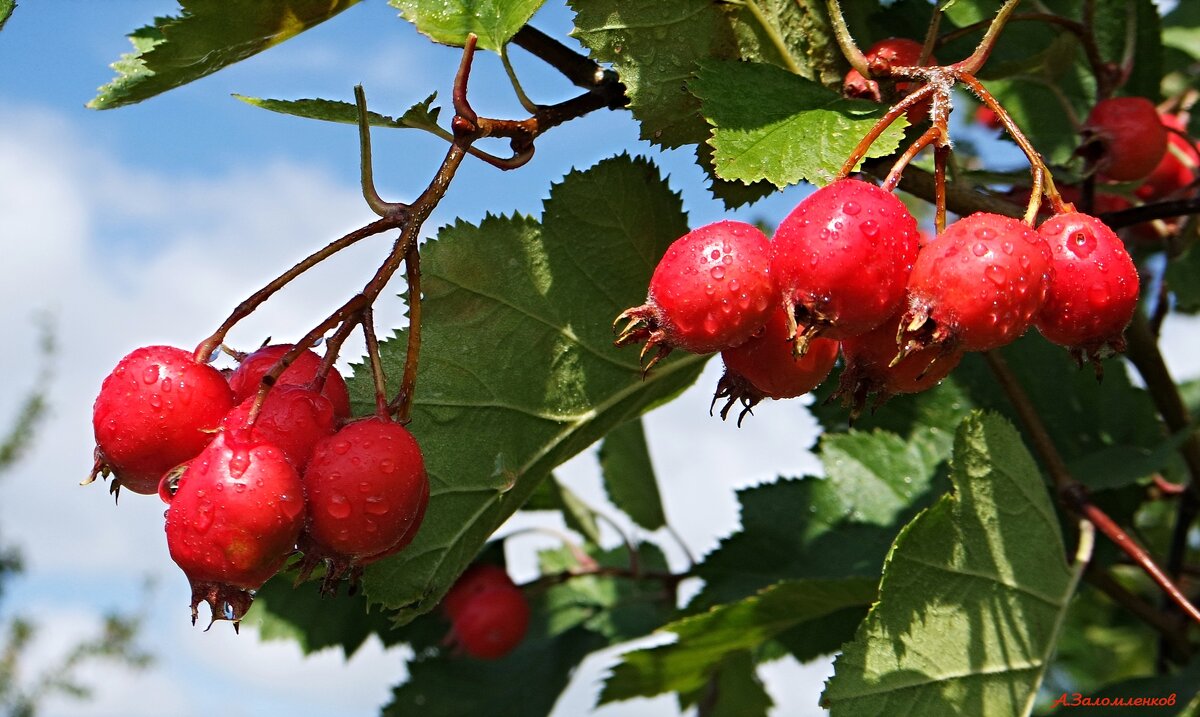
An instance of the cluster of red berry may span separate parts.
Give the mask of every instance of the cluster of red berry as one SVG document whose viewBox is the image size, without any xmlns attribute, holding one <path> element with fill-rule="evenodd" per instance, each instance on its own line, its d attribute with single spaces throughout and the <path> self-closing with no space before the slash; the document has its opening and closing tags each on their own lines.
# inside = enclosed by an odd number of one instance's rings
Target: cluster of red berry
<svg viewBox="0 0 1200 717">
<path fill-rule="evenodd" d="M 193 622 L 200 601 L 209 603 L 214 619 L 241 620 L 256 590 L 298 550 L 302 552 L 301 578 L 323 564 L 326 590 L 348 575 L 355 581 L 363 566 L 399 551 L 413 539 L 422 521 L 430 492 L 420 447 L 402 425 L 380 416 L 351 420 L 347 385 L 335 369 L 323 375 L 321 358 L 311 350 L 299 353 L 262 398 L 259 387 L 294 346 L 270 345 L 241 358 L 237 367 L 224 373 L 184 350 L 167 346 L 142 347 L 125 356 L 104 381 L 92 413 L 96 442 L 95 474 L 113 475 L 112 489 L 159 495 L 167 504 L 165 528 L 170 554 L 191 582 Z"/>
<path fill-rule="evenodd" d="M 513 582 L 503 568 L 492 564 L 479 563 L 466 570 L 447 594 L 442 603 L 442 612 L 452 625 L 447 641 L 457 650 L 477 659 L 499 659 L 513 650 L 526 635 L 530 618 L 530 608 L 523 592 Z"/>
<path fill-rule="evenodd" d="M 781 222 L 772 241 L 752 226 L 726 220 L 700 228 L 673 242 L 653 274 L 646 303 L 620 315 L 630 322 L 617 338 L 618 345 L 645 340 L 643 354 L 656 347 L 650 365 L 674 348 L 696 353 L 721 351 L 726 369 L 716 395 L 728 399 L 722 417 L 739 400 L 747 413 L 761 399 L 794 397 L 812 390 L 828 376 L 840 350 L 846 365 L 838 393 L 859 412 L 872 393 L 881 401 L 892 395 L 925 390 L 945 378 L 966 351 L 986 351 L 1012 342 L 1034 324 L 1050 340 L 1093 360 L 1123 346 L 1122 331 L 1130 319 L 1138 296 L 1138 274 L 1120 239 L 1098 219 L 1074 211 L 1058 214 L 1035 230 L 1017 219 L 979 212 L 960 219 L 922 247 L 916 221 L 895 195 L 864 181 L 843 178 L 807 197 Z"/>
</svg>

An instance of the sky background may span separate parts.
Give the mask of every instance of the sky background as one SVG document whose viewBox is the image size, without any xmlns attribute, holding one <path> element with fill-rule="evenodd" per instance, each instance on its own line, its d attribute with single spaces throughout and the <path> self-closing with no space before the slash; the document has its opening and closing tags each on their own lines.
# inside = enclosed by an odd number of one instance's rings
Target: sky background
<svg viewBox="0 0 1200 717">
<path fill-rule="evenodd" d="M 403 674 L 403 648 L 385 650 L 372 640 L 349 663 L 332 650 L 305 659 L 291 642 L 261 642 L 251 626 L 239 636 L 222 624 L 207 632 L 190 626 L 187 582 L 167 554 L 162 528 L 163 504 L 153 497 L 126 495 L 115 508 L 103 484 L 78 487 L 91 465 L 91 405 L 103 377 L 133 347 L 155 343 L 192 347 L 215 327 L 239 301 L 303 255 L 373 218 L 359 197 L 356 130 L 266 112 L 233 100 L 230 93 L 267 97 L 351 99 L 353 84 L 364 83 L 372 109 L 396 116 L 434 90 L 446 97 L 460 53 L 428 42 L 381 0 L 367 0 L 326 23 L 255 58 L 137 106 L 98 113 L 83 106 L 113 74 L 107 66 L 130 48 L 124 34 L 176 9 L 168 0 L 26 0 L 0 35 L 0 305 L 0 328 L 9 339 L 0 357 L 0 427 L 6 427 L 36 373 L 37 316 L 52 315 L 60 346 L 50 391 L 51 413 L 25 460 L 0 480 L 0 543 L 20 546 L 28 571 L 6 587 L 0 616 L 19 612 L 40 622 L 31 665 L 46 664 L 96 627 L 105 609 L 137 610 L 143 617 L 140 644 L 157 658 L 152 669 L 134 671 L 102 665 L 83 674 L 96 691 L 92 702 L 52 701 L 45 715 L 375 715 Z M 734 489 L 776 478 L 819 471 L 817 460 L 802 448 L 815 440 L 815 426 L 800 400 L 766 404 L 739 430 L 708 416 L 709 399 L 721 367 L 715 360 L 693 390 L 648 417 L 647 426 L 668 517 L 693 553 L 703 554 L 739 525 Z M 683 197 L 692 227 L 722 218 L 778 222 L 808 190 L 792 187 L 740 212 L 728 213 L 710 196 L 689 152 L 659 152 L 637 139 L 637 127 L 626 112 L 601 112 L 549 132 L 528 167 L 508 173 L 468 160 L 424 234 L 458 216 L 475 223 L 487 213 L 538 212 L 553 180 L 621 151 L 651 156 Z M 361 285 L 391 242 L 383 238 L 354 247 L 289 287 L 233 332 L 234 346 L 256 346 L 267 336 L 294 339 Z M 375 132 L 376 180 L 383 198 L 408 200 L 425 186 L 445 149 L 440 140 L 416 131 Z M 762 669 L 779 714 L 812 716 L 829 662 L 803 666 L 784 659 Z M 470 85 L 473 105 L 489 116 L 522 116 L 497 59 L 482 52 Z M 614 650 L 590 657 L 555 710 L 559 717 L 587 712 Z M 512 57 L 531 97 L 545 104 L 569 98 L 576 89 L 516 48 Z M 594 504 L 606 506 L 593 453 L 589 451 L 557 472 L 570 487 Z M 1194 323 L 1170 322 L 1166 343 L 1168 359 L 1180 377 L 1196 376 Z M 607 717 L 675 714 L 673 699 L 624 702 L 595 711 Z M 552 36 L 566 39 L 571 17 L 553 1 L 533 21 Z M 534 577 L 528 554 L 546 542 L 522 537 L 511 546 L 517 579 Z M 380 331 L 402 324 L 403 307 L 392 291 L 376 308 Z M 982 142 L 982 132 L 965 128 L 960 136 Z"/>
</svg>

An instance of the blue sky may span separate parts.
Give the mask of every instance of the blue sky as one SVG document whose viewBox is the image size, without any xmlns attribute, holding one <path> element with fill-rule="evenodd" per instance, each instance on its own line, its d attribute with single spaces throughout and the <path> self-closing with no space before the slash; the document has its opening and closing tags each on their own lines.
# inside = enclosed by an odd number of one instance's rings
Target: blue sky
<svg viewBox="0 0 1200 717">
<path fill-rule="evenodd" d="M 395 115 L 436 89 L 445 98 L 459 51 L 432 45 L 381 0 L 367 0 L 313 31 L 209 78 L 133 107 L 100 113 L 83 106 L 113 74 L 107 65 L 129 49 L 124 34 L 176 8 L 166 0 L 25 0 L 0 36 L 0 326 L 10 341 L 0 360 L 7 390 L 0 393 L 0 427 L 15 410 L 19 387 L 33 380 L 34 313 L 46 309 L 55 316 L 61 344 L 51 396 L 53 412 L 26 461 L 0 481 L 0 540 L 22 547 L 30 569 L 5 595 L 0 610 L 28 613 L 46 626 L 32 657 L 43 664 L 96 622 L 102 609 L 145 605 L 143 644 L 159 657 L 156 668 L 142 673 L 103 668 L 88 672 L 98 695 L 90 704 L 55 701 L 47 715 L 194 715 L 209 714 L 374 715 L 402 674 L 402 652 L 371 643 L 348 664 L 332 651 L 304 660 L 290 643 L 261 643 L 251 627 L 238 636 L 222 625 L 206 633 L 189 625 L 187 583 L 168 557 L 162 534 L 162 504 L 152 497 L 127 496 L 115 509 L 102 486 L 76 486 L 91 464 L 90 406 L 103 376 L 131 348 L 152 342 L 191 346 L 212 330 L 238 301 L 310 250 L 372 218 L 357 192 L 357 138 L 353 128 L 286 117 L 243 105 L 229 95 L 350 99 L 353 84 L 364 83 L 373 109 Z M 800 401 L 765 404 L 740 431 L 707 416 L 719 364 L 713 361 L 695 388 L 648 418 L 667 513 L 694 553 L 702 554 L 738 525 L 734 488 L 818 469 L 812 455 L 795 447 L 814 439 L 814 426 Z M 458 215 L 475 222 L 488 212 L 538 212 L 551 183 L 569 171 L 621 151 L 651 155 L 683 196 L 693 227 L 720 218 L 780 220 L 806 190 L 791 188 L 734 215 L 709 196 L 688 152 L 659 153 L 640 141 L 629 114 L 601 112 L 548 133 L 529 166 L 509 174 L 468 161 L 425 233 Z M 296 336 L 357 288 L 377 261 L 383 246 L 365 242 L 280 294 L 230 338 L 254 346 L 265 336 Z M 438 140 L 414 131 L 375 132 L 378 183 L 385 198 L 408 199 L 425 185 L 444 149 Z M 764 670 L 779 715 L 820 714 L 813 706 L 828 666 L 780 661 Z M 482 55 L 470 88 L 477 111 L 494 116 L 521 115 L 497 60 Z M 576 90 L 516 48 L 512 56 L 531 96 L 544 103 L 568 98 Z M 588 710 L 611 652 L 588 660 L 555 713 L 563 717 Z M 606 504 L 591 454 L 565 465 L 559 475 L 588 501 Z M 1193 324 L 1175 323 L 1167 341 L 1168 358 L 1181 376 L 1195 375 Z M 596 713 L 613 717 L 674 714 L 672 699 L 615 704 Z M 561 39 L 571 27 L 568 11 L 552 2 L 533 23 Z M 520 538 L 514 547 L 518 578 L 532 577 L 528 554 L 538 539 Z M 380 303 L 376 319 L 389 327 L 403 322 L 402 306 L 395 300 Z M 144 599 L 145 578 L 155 585 Z"/>
</svg>

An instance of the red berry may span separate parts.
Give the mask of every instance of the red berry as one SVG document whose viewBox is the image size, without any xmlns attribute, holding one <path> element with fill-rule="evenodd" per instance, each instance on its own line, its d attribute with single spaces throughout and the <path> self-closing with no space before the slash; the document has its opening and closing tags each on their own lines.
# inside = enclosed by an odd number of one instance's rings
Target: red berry
<svg viewBox="0 0 1200 717">
<path fill-rule="evenodd" d="M 873 72 L 885 73 L 892 66 L 916 66 L 923 48 L 922 43 L 905 38 L 887 38 L 876 43 L 868 49 L 865 55 L 869 66 Z M 871 100 L 877 103 L 883 101 L 879 85 L 875 80 L 869 80 L 856 70 L 852 69 L 844 77 L 843 92 L 845 96 Z M 906 117 L 911 124 L 920 123 L 927 118 L 931 103 L 926 99 L 907 110 Z M 896 90 L 901 94 L 906 94 L 914 83 L 906 81 L 897 81 Z M 930 56 L 923 66 L 937 65 L 937 59 Z"/>
<path fill-rule="evenodd" d="M 800 396 L 816 388 L 829 374 L 836 360 L 838 349 L 838 341 L 818 338 L 810 342 L 808 350 L 803 357 L 796 357 L 793 344 L 790 338 L 787 311 L 780 306 L 771 316 L 761 331 L 742 345 L 723 351 L 722 356 L 726 368 L 713 399 L 713 405 L 720 397 L 728 400 L 719 414 L 725 420 L 734 402 L 740 402 L 743 408 L 739 416 L 739 423 L 751 409 L 765 398 L 782 399 Z"/>
<path fill-rule="evenodd" d="M 1053 273 L 1045 304 L 1035 318 L 1035 324 L 1047 339 L 1070 349 L 1080 358 L 1099 359 L 1124 348 L 1123 331 L 1133 316 L 1139 292 L 1139 280 L 1135 265 L 1118 236 L 1098 218 L 1079 213 L 1066 213 L 1054 217 L 1042 224 L 1038 231 L 1050 247 L 1053 260 Z"/>
<path fill-rule="evenodd" d="M 877 186 L 854 179 L 843 179 L 816 191 L 800 203 L 780 224 L 774 237 L 774 255 L 770 269 L 783 295 L 785 307 L 794 308 L 795 321 L 808 327 L 797 341 L 802 353 L 804 342 L 813 337 L 846 338 L 874 329 L 901 306 L 906 283 L 918 251 L 919 233 L 916 221 L 898 198 Z"/>
<path fill-rule="evenodd" d="M 237 401 L 240 402 L 257 394 L 262 378 L 295 346 L 291 344 L 277 344 L 263 347 L 245 356 L 227 379 Z M 275 385 L 291 384 L 309 385 L 315 380 L 322 361 L 321 357 L 311 350 L 306 350 L 298 356 L 279 378 Z M 350 414 L 350 405 L 348 391 L 344 380 L 336 370 L 330 370 L 321 392 L 332 402 L 337 418 L 347 418 Z"/>
<path fill-rule="evenodd" d="M 173 497 L 166 482 L 160 494 L 169 499 L 165 527 L 170 555 L 187 576 L 192 588 L 192 616 L 195 623 L 198 602 L 208 602 L 214 619 L 241 620 L 252 599 L 251 593 L 277 572 L 294 549 L 304 521 L 304 498 L 302 481 L 279 448 L 244 431 L 223 432 L 180 473 Z"/>
<path fill-rule="evenodd" d="M 1100 101 L 1093 108 L 1082 128 L 1086 143 L 1098 143 L 1098 155 L 1094 157 L 1100 177 L 1105 180 L 1117 182 L 1141 179 L 1150 174 L 1162 159 L 1167 148 L 1168 134 L 1152 102 L 1142 97 L 1118 97 Z"/>
<path fill-rule="evenodd" d="M 232 394 L 222 374 L 209 365 L 195 361 L 190 352 L 167 346 L 150 346 L 137 349 L 124 357 L 104 380 L 93 409 L 93 424 L 96 442 L 96 472 L 114 473 L 113 491 L 121 487 L 140 494 L 155 494 L 162 475 L 170 469 L 196 456 L 213 439 L 213 432 L 233 404 Z"/>
<path fill-rule="evenodd" d="M 334 432 L 335 417 L 332 403 L 323 395 L 301 385 L 284 384 L 274 387 L 268 394 L 261 407 L 253 428 L 254 435 L 260 439 L 274 444 L 280 448 L 297 471 L 303 471 L 306 466 L 318 440 Z M 230 411 L 221 422 L 221 427 L 227 431 L 244 428 L 257 396 L 251 396 Z"/>
<path fill-rule="evenodd" d="M 480 594 L 498 589 L 516 589 L 515 585 L 503 567 L 487 563 L 477 563 L 468 568 L 459 578 L 447 593 L 441 602 L 442 611 L 449 619 L 455 620 L 471 602 Z"/>
<path fill-rule="evenodd" d="M 530 608 L 524 595 L 516 586 L 497 587 L 471 595 L 464 603 L 453 618 L 451 634 L 453 643 L 471 657 L 490 660 L 499 659 L 513 650 L 525 636 L 529 625 Z"/>
<path fill-rule="evenodd" d="M 986 105 L 979 105 L 976 110 L 974 116 L 976 122 L 991 130 L 999 130 L 1003 129 L 1003 125 L 999 117 L 991 108 Z"/>
<path fill-rule="evenodd" d="M 734 221 L 720 221 L 694 230 L 672 243 L 656 267 L 651 279 L 646 304 L 624 311 L 618 319 L 631 321 L 614 342 L 619 346 L 646 340 L 643 356 L 653 347 L 659 348 L 647 369 L 675 348 L 698 354 L 714 352 L 744 342 L 765 322 L 776 292 L 770 272 L 771 244 L 763 233 L 751 225 Z"/>
<path fill-rule="evenodd" d="M 336 433 L 318 442 L 303 477 L 307 497 L 308 517 L 301 544 L 305 552 L 305 575 L 322 559 L 332 562 L 325 584 L 327 590 L 345 574 L 360 567 L 363 563 L 389 554 L 414 533 L 429 496 L 429 486 L 419 445 L 416 440 L 404 427 L 388 419 L 373 417 L 351 422 Z"/>
<path fill-rule="evenodd" d="M 861 413 L 871 395 L 875 396 L 873 407 L 877 407 L 894 395 L 923 392 L 937 385 L 958 365 L 964 353 L 960 350 L 944 351 L 946 347 L 933 345 L 915 349 L 896 361 L 902 352 L 897 337 L 901 315 L 896 315 L 869 333 L 841 341 L 841 349 L 845 364 L 835 396 L 840 396 L 856 418 Z"/>
<path fill-rule="evenodd" d="M 904 349 L 909 352 L 935 343 L 950 350 L 986 351 L 1007 344 L 1023 334 L 1044 302 L 1051 272 L 1050 250 L 1045 241 L 1032 229 L 1016 219 L 995 214 L 975 213 L 954 223 L 920 251 L 909 281 L 909 303 L 901 322 Z"/>
<path fill-rule="evenodd" d="M 1145 201 L 1156 201 L 1173 195 L 1195 182 L 1200 161 L 1200 148 L 1185 135 L 1186 124 L 1182 116 L 1166 114 L 1161 117 L 1163 125 L 1168 129 L 1168 150 L 1155 168 L 1136 191 L 1137 197 Z"/>
</svg>

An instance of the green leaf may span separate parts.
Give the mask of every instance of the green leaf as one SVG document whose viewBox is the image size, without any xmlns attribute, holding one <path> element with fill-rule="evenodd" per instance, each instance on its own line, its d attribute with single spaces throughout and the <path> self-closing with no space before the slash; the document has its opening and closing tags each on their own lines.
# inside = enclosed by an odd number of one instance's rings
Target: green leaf
<svg viewBox="0 0 1200 717">
<path fill-rule="evenodd" d="M 358 124 L 358 115 L 356 105 L 348 102 L 320 99 L 282 100 L 256 98 L 235 94 L 234 97 L 248 104 L 275 112 L 312 119 L 348 124 Z M 417 128 L 438 133 L 445 133 L 438 125 L 437 120 L 440 108 L 431 106 L 436 96 L 436 92 L 422 102 L 415 104 L 398 119 L 368 110 L 368 123 L 372 126 L 395 128 Z"/>
<path fill-rule="evenodd" d="M 1093 26 L 1097 45 L 1103 59 L 1119 65 L 1125 57 L 1130 29 L 1134 30 L 1134 43 L 1130 75 L 1122 84 L 1122 94 L 1143 96 L 1155 101 L 1160 95 L 1160 84 L 1162 77 L 1163 48 L 1161 38 L 1162 29 L 1159 14 L 1153 0 L 1096 0 L 1093 13 Z"/>
<path fill-rule="evenodd" d="M 550 474 L 536 489 L 524 506 L 522 510 L 553 510 L 561 513 L 567 527 L 577 532 L 590 542 L 597 545 L 602 541 L 595 513 L 584 501 L 558 480 L 556 476 Z"/>
<path fill-rule="evenodd" d="M 706 357 L 680 354 L 660 364 L 643 381 L 636 351 L 612 348 L 611 321 L 621 310 L 642 302 L 652 269 L 669 244 L 688 230 L 679 200 L 648 161 L 623 156 L 606 160 L 586 172 L 573 172 L 552 188 L 541 225 L 529 218 L 487 218 L 477 227 L 458 221 L 422 247 L 423 301 L 422 347 L 411 429 L 421 443 L 431 484 L 428 516 L 410 548 L 367 569 L 363 584 L 369 599 L 400 610 L 401 623 L 432 607 L 498 526 L 520 507 L 552 469 L 618 426 L 685 388 L 696 379 Z M 383 344 L 382 356 L 386 374 L 397 377 L 403 369 L 406 332 Z M 369 412 L 374 404 L 369 370 L 358 370 L 351 388 L 359 411 Z"/>
<path fill-rule="evenodd" d="M 366 600 L 361 595 L 349 596 L 340 594 L 333 597 L 322 596 L 316 584 L 310 583 L 292 587 L 293 575 L 281 574 L 270 580 L 256 592 L 254 603 L 244 622 L 250 625 L 257 625 L 263 640 L 291 639 L 295 641 L 306 655 L 330 647 L 341 647 L 345 656 L 350 658 L 372 633 L 385 638 L 391 630 L 390 619 L 380 610 L 370 611 Z"/>
<path fill-rule="evenodd" d="M 709 131 L 699 113 L 700 102 L 686 90 L 699 61 L 713 57 L 738 58 L 738 47 L 725 13 L 712 0 L 662 0 L 632 3 L 621 0 L 567 0 L 576 15 L 573 35 L 588 48 L 593 59 L 612 65 L 617 70 L 630 98 L 629 108 L 641 124 L 641 138 L 667 148 L 702 142 Z"/>
<path fill-rule="evenodd" d="M 1167 269 L 1166 280 L 1175 300 L 1172 309 L 1189 314 L 1200 313 L 1200 241 L 1191 245 L 1183 254 L 1172 259 Z"/>
<path fill-rule="evenodd" d="M 1162 41 L 1163 45 L 1183 52 L 1190 56 L 1193 61 L 1200 60 L 1200 7 L 1195 3 L 1180 2 L 1176 5 L 1175 9 L 1164 18 L 1163 23 Z"/>
<path fill-rule="evenodd" d="M 833 716 L 870 714 L 973 715 L 1022 715 L 1030 712 L 1083 567 L 1073 572 L 1064 559 L 1064 546 L 1055 512 L 1036 466 L 1009 422 L 992 414 L 974 414 L 964 422 L 956 438 L 952 479 L 956 489 L 908 525 L 897 539 L 885 566 L 878 599 L 853 642 L 846 645 L 821 701 Z"/>
<path fill-rule="evenodd" d="M 599 459 L 606 491 L 611 501 L 644 529 L 653 531 L 666 526 L 666 520 L 641 420 L 636 420 L 618 427 L 605 436 L 599 450 Z"/>
<path fill-rule="evenodd" d="M 389 4 L 400 11 L 403 17 L 414 24 L 419 31 L 439 43 L 460 47 L 464 45 L 469 34 L 473 33 L 478 36 L 478 47 L 498 52 L 529 20 L 542 5 L 545 0 L 389 0 Z"/>
<path fill-rule="evenodd" d="M 773 703 L 757 674 L 754 656 L 747 650 L 731 654 L 725 658 L 704 687 L 691 695 L 681 695 L 681 706 L 685 708 L 697 703 L 702 705 L 698 712 L 708 717 L 766 717 Z"/>
<path fill-rule="evenodd" d="M 276 2 L 262 2 L 258 0 L 179 0 L 181 11 L 180 16 L 156 18 L 154 25 L 138 29 L 128 36 L 135 49 L 112 65 L 118 76 L 106 86 L 100 88 L 96 97 L 87 105 L 93 109 L 109 109 L 133 104 L 201 78 L 280 43 L 326 20 L 358 2 L 358 0 L 280 0 Z"/>
<path fill-rule="evenodd" d="M 1 31 L 12 14 L 16 6 L 15 0 L 0 0 L 0 29 Z"/>
<path fill-rule="evenodd" d="M 848 65 L 839 48 L 828 17 L 825 0 L 753 0 L 745 3 L 731 3 L 728 12 L 738 41 L 740 58 L 794 70 L 800 76 L 831 88 L 840 87 Z"/>
<path fill-rule="evenodd" d="M 726 210 L 732 210 L 755 202 L 777 192 L 776 188 L 768 182 L 761 181 L 750 184 L 739 181 L 725 180 L 717 175 L 713 157 L 714 151 L 710 144 L 703 142 L 696 146 L 696 161 L 708 177 L 710 194 L 722 201 Z"/>
<path fill-rule="evenodd" d="M 804 580 L 779 583 L 756 595 L 737 602 L 718 606 L 705 613 L 685 618 L 664 626 L 662 631 L 677 634 L 676 643 L 626 653 L 606 681 L 599 700 L 603 703 L 674 691 L 686 693 L 701 689 L 726 658 L 741 651 L 752 650 L 778 635 L 800 625 L 817 621 L 839 610 L 856 605 L 865 606 L 875 598 L 877 583 L 875 578 L 847 578 L 835 580 Z"/>
<path fill-rule="evenodd" d="M 803 180 L 822 185 L 832 181 L 844 161 L 884 111 L 879 105 L 859 100 L 847 100 L 820 85 L 767 64 L 712 61 L 702 63 L 697 77 L 689 86 L 702 103 L 702 112 L 713 129 L 711 143 L 718 177 L 749 183 L 765 179 L 780 188 Z M 898 121 L 875 142 L 867 156 L 884 156 L 894 152 L 903 136 L 904 121 Z"/>
</svg>

